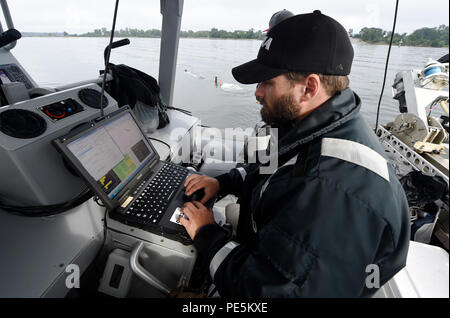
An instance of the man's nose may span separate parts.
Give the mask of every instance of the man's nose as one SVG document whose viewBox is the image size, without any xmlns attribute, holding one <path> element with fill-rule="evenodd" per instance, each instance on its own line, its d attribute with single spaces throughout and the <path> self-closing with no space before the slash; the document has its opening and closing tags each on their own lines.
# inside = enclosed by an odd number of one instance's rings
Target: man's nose
<svg viewBox="0 0 450 318">
<path fill-rule="evenodd" d="M 264 93 L 262 88 L 259 82 L 256 87 L 255 94 L 255 96 L 258 101 L 262 99 L 264 97 Z"/>
</svg>

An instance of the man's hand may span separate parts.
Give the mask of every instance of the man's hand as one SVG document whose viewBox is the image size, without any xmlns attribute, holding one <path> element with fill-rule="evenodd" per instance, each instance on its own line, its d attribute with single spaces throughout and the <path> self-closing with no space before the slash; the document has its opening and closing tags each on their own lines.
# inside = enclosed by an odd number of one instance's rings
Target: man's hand
<svg viewBox="0 0 450 318">
<path fill-rule="evenodd" d="M 188 219 L 187 219 L 182 216 L 180 216 L 178 221 L 184 226 L 187 232 L 193 241 L 199 229 L 204 225 L 209 224 L 213 224 L 215 223 L 212 211 L 207 209 L 203 204 L 197 201 L 196 201 L 186 203 L 180 211 L 185 214 Z"/>
<path fill-rule="evenodd" d="M 189 196 L 199 189 L 204 188 L 205 194 L 201 201 L 202 204 L 206 203 L 209 199 L 216 195 L 219 190 L 220 186 L 218 180 L 214 178 L 208 176 L 195 174 L 191 174 L 186 180 L 184 184 L 185 188 L 185 193 Z"/>
</svg>

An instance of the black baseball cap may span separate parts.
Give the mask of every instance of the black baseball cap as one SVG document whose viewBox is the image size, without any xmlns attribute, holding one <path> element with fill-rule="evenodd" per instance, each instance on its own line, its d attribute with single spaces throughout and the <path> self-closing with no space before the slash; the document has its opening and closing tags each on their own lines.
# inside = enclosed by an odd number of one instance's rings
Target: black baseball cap
<svg viewBox="0 0 450 318">
<path fill-rule="evenodd" d="M 347 32 L 342 25 L 330 17 L 322 14 L 318 9 L 312 13 L 293 16 L 280 22 L 270 29 L 260 48 L 256 59 L 231 69 L 233 76 L 239 82 L 245 84 L 259 83 L 285 73 L 293 71 L 329 75 L 348 75 L 350 72 L 354 54 L 353 48 Z"/>
<path fill-rule="evenodd" d="M 280 22 L 290 17 L 294 16 L 294 14 L 292 12 L 285 9 L 282 10 L 277 12 L 273 14 L 269 22 L 269 28 L 263 31 L 263 32 L 267 32 L 269 30 L 274 26 Z"/>
</svg>

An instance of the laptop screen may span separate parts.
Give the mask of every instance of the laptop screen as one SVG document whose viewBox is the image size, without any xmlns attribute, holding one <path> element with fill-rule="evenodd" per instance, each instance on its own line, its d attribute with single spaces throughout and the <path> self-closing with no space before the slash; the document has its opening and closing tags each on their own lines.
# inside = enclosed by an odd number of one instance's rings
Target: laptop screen
<svg viewBox="0 0 450 318">
<path fill-rule="evenodd" d="M 109 199 L 113 199 L 132 179 L 155 155 L 155 153 L 128 111 L 113 120 L 90 131 L 85 135 L 81 136 L 67 144 L 68 150 L 76 157 L 83 167 L 98 184 L 107 195 Z"/>
</svg>

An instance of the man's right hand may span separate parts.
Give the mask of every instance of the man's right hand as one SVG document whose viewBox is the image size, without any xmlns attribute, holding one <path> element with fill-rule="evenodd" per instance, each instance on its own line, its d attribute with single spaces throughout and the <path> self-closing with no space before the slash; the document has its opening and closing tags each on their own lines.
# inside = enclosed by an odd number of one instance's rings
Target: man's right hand
<svg viewBox="0 0 450 318">
<path fill-rule="evenodd" d="M 190 196 L 199 189 L 204 188 L 205 195 L 200 201 L 203 205 L 219 191 L 220 187 L 218 180 L 214 178 L 208 176 L 195 174 L 191 174 L 185 181 L 184 185 L 185 187 L 185 191 L 186 195 Z"/>
</svg>

